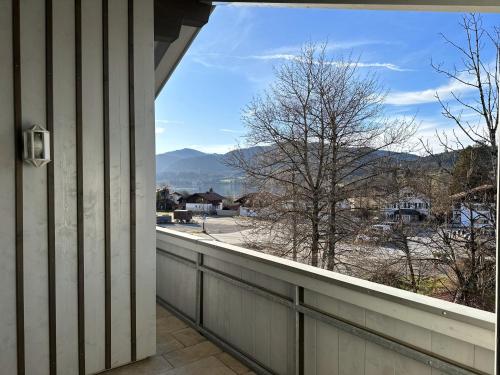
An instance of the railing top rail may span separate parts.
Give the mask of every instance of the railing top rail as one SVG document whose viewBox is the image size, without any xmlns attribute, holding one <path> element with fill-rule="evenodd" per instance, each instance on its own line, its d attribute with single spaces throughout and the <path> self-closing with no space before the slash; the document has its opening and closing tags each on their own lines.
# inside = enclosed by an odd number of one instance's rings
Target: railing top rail
<svg viewBox="0 0 500 375">
<path fill-rule="evenodd" d="M 244 267 L 251 267 L 252 261 L 265 266 L 254 270 L 305 288 L 338 298 L 337 290 L 332 292 L 332 286 L 336 286 L 361 293 L 362 299 L 356 299 L 363 305 L 369 305 L 369 298 L 376 298 L 401 305 L 403 309 L 398 312 L 402 316 L 407 313 L 403 308 L 410 308 L 424 311 L 436 315 L 436 322 L 422 322 L 423 325 L 431 324 L 435 327 L 444 323 L 441 319 L 451 319 L 481 328 L 490 331 L 493 335 L 496 319 L 496 314 L 430 297 L 352 277 L 252 250 L 212 240 L 208 240 L 178 231 L 157 227 L 157 234 L 165 235 L 180 240 L 188 241 L 198 246 L 191 250 L 213 255 L 213 251 L 221 252 L 226 256 L 222 260 L 237 263 Z M 388 313 L 392 308 L 388 305 L 379 309 L 385 309 Z M 244 264 L 239 263 L 237 258 L 244 259 Z M 310 284 L 315 281 L 321 281 L 319 283 Z M 157 239 L 161 241 L 161 236 Z"/>
</svg>

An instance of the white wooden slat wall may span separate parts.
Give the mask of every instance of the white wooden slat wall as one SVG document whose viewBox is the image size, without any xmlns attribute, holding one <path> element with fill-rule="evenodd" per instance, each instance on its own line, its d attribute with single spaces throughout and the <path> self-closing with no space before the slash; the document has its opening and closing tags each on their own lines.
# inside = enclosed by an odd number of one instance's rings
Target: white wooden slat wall
<svg viewBox="0 0 500 375">
<path fill-rule="evenodd" d="M 52 0 L 53 54 L 53 128 L 54 206 L 48 207 L 49 186 L 46 167 L 36 168 L 24 164 L 21 170 L 23 177 L 22 195 L 23 243 L 23 262 L 24 285 L 22 292 L 24 307 L 24 365 L 26 374 L 50 374 L 49 297 L 49 209 L 54 213 L 55 297 L 55 364 L 58 374 L 79 374 L 78 313 L 77 173 L 83 178 L 84 289 L 85 355 L 85 374 L 91 374 L 105 369 L 105 355 L 109 350 L 112 368 L 132 361 L 130 223 L 131 201 L 129 91 L 129 0 L 109 0 L 108 25 L 109 88 L 110 242 L 110 258 L 111 344 L 108 349 L 105 344 L 105 231 L 104 120 L 102 0 L 81 0 L 82 133 L 83 171 L 77 170 L 76 55 L 75 15 L 77 0 Z M 16 219 L 14 83 L 13 46 L 13 9 L 18 1 L 20 6 L 21 96 L 21 117 L 24 130 L 34 124 L 47 125 L 46 65 L 46 6 L 49 0 L 0 0 L 0 254 L 0 374 L 16 374 L 18 370 L 16 321 Z M 135 88 L 135 156 L 137 222 L 136 230 L 137 246 L 135 283 L 137 296 L 136 310 L 137 360 L 155 354 L 155 289 L 154 156 L 154 121 L 153 0 L 133 0 L 134 83 L 130 86 Z"/>
<path fill-rule="evenodd" d="M 53 46 L 66 46 L 66 48 L 54 48 L 53 58 L 54 108 L 54 174 L 55 216 L 56 310 L 57 327 L 56 331 L 57 361 L 57 373 L 77 374 L 78 370 L 78 306 L 76 296 L 78 290 L 76 268 L 77 270 L 77 253 L 76 180 L 77 176 L 76 155 L 76 150 L 75 75 L 75 23 L 74 16 L 75 6 L 74 2 L 65 0 L 53 0 L 53 16 L 55 20 L 53 32 Z"/>
<path fill-rule="evenodd" d="M 84 241 L 85 277 L 85 345 L 86 369 L 89 374 L 105 368 L 105 313 L 104 306 L 105 302 L 104 223 L 104 161 L 103 138 L 103 78 L 101 4 L 101 0 L 84 0 L 82 4 L 82 82 L 83 166 Z"/>
<path fill-rule="evenodd" d="M 156 276 L 156 225 L 154 213 L 156 208 L 155 203 L 155 174 L 155 143 L 154 110 L 154 15 L 153 0 L 135 0 L 134 5 L 134 29 L 138 32 L 134 33 L 135 98 L 136 150 L 136 181 L 137 233 L 141 235 L 137 239 L 137 252 L 136 256 L 137 268 L 136 280 L 137 294 L 137 359 L 144 358 L 155 352 L 156 332 L 155 312 L 156 294 L 155 290 Z"/>
<path fill-rule="evenodd" d="M 15 156 L 14 143 L 15 135 L 14 131 L 13 90 L 13 73 L 12 24 L 12 5 L 10 0 L 0 0 L 0 132 L 0 231 L 0 252 L 1 256 L 0 267 L 0 322 L 0 362 L 2 370 L 10 374 L 15 374 L 17 366 L 16 361 L 16 275 L 15 258 L 16 254 L 15 235 L 15 173 L 14 164 Z"/>
<path fill-rule="evenodd" d="M 130 182 L 129 163 L 129 147 L 128 78 L 128 40 L 122 37 L 128 33 L 128 7 L 127 0 L 109 0 L 109 84 L 113 89 L 113 93 L 109 99 L 110 131 L 110 154 L 111 248 L 111 298 L 112 302 L 111 317 L 112 324 L 111 335 L 111 363 L 113 367 L 129 362 L 131 354 L 130 297 L 130 207 L 129 186 Z"/>
<path fill-rule="evenodd" d="M 48 314 L 48 286 L 47 185 L 47 175 L 46 168 L 24 168 L 23 174 L 24 262 L 24 326 L 26 339 L 25 344 L 25 351 L 26 373 L 35 375 L 44 374 L 49 365 Z M 22 124 L 25 130 L 35 124 L 45 125 L 45 15 L 44 2 L 36 0 L 25 0 L 20 2 L 20 11 L 21 80 Z"/>
</svg>

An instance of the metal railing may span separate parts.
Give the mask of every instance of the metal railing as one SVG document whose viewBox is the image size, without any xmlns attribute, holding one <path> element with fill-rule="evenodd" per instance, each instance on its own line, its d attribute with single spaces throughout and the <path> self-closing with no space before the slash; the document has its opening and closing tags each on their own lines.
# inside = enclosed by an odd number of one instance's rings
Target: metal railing
<svg viewBox="0 0 500 375">
<path fill-rule="evenodd" d="M 433 369 L 449 374 L 493 374 L 494 327 L 495 315 L 489 313 L 345 276 L 249 250 L 172 231 L 157 228 L 157 300 L 225 350 L 259 373 L 266 374 L 321 374 L 324 367 L 352 368 L 349 373 L 369 374 L 385 366 L 403 369 L 405 374 L 422 374 Z M 342 351 L 351 345 L 352 350 Z"/>
</svg>

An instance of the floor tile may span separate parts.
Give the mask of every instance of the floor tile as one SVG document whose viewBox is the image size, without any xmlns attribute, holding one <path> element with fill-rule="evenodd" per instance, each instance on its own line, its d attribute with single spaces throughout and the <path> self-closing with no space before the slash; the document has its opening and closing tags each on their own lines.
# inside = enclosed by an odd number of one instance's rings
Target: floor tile
<svg viewBox="0 0 500 375">
<path fill-rule="evenodd" d="M 184 345 L 175 339 L 170 339 L 172 340 L 157 341 L 157 349 L 156 354 L 159 355 L 166 354 L 170 352 L 184 348 Z"/>
<path fill-rule="evenodd" d="M 157 331 L 162 332 L 167 332 L 167 333 L 176 331 L 187 327 L 187 325 L 182 321 L 174 316 L 167 316 L 169 317 L 165 317 L 157 319 Z"/>
<path fill-rule="evenodd" d="M 209 341 L 205 341 L 200 343 L 193 346 L 188 347 L 165 354 L 164 356 L 168 361 L 171 364 L 175 367 L 181 367 L 189 363 L 194 362 L 221 352 L 219 348 Z"/>
<path fill-rule="evenodd" d="M 177 318 L 161 306 L 157 305 L 157 332 L 156 336 L 157 346 L 157 355 L 144 360 L 102 373 L 106 375 L 244 375 L 256 375 L 230 355 L 223 352 L 216 346 L 192 328 L 187 326 L 183 321 Z"/>
<path fill-rule="evenodd" d="M 179 330 L 171 334 L 175 337 L 176 341 L 177 340 L 183 344 L 185 346 L 192 346 L 204 341 L 206 341 L 206 338 L 201 335 L 195 330 L 191 328 L 187 328 Z"/>
<path fill-rule="evenodd" d="M 224 353 L 217 354 L 216 357 L 217 358 L 233 371 L 238 374 L 247 374 L 250 370 L 245 366 L 233 357 L 227 353 L 223 352 Z"/>
<path fill-rule="evenodd" d="M 157 305 L 156 308 L 156 315 L 157 319 L 162 318 L 168 317 L 173 315 L 173 314 L 164 308 L 159 305 Z"/>
<path fill-rule="evenodd" d="M 227 367 L 219 360 L 212 356 L 213 357 L 208 357 L 198 361 L 179 368 L 175 368 L 171 370 L 165 372 L 160 375 L 234 375 L 235 373 Z"/>
<path fill-rule="evenodd" d="M 167 370 L 173 367 L 161 356 L 154 356 L 144 360 L 125 366 L 103 373 L 103 375 L 157 375 L 163 373 Z"/>
</svg>

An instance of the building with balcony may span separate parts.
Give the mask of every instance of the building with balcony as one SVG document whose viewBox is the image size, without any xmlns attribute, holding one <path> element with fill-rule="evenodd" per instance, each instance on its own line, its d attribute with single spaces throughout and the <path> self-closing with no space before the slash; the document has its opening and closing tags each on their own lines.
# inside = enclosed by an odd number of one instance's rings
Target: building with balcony
<svg viewBox="0 0 500 375">
<path fill-rule="evenodd" d="M 422 221 L 429 217 L 431 211 L 430 199 L 422 194 L 418 194 L 411 189 L 406 188 L 397 194 L 393 194 L 385 199 L 385 203 L 381 210 L 387 220 L 394 221 L 401 221 L 408 223 Z"/>
<path fill-rule="evenodd" d="M 434 375 L 439 374 L 493 374 L 495 370 L 495 314 L 489 313 L 326 271 L 246 249 L 155 227 L 155 143 L 154 100 L 200 29 L 208 20 L 214 5 L 204 0 L 0 0 L 0 247 L 2 256 L 0 278 L 0 375 L 86 375 L 108 371 L 112 374 L 232 374 L 250 371 L 261 374 L 364 374 Z M 384 0 L 348 1 L 322 0 L 308 4 L 343 8 L 500 11 L 498 0 Z M 49 153 L 50 163 L 39 167 L 23 162 L 23 133 L 37 124 L 47 130 L 51 148 L 44 143 L 36 146 Z M 296 5 L 298 1 L 274 1 Z"/>
</svg>

